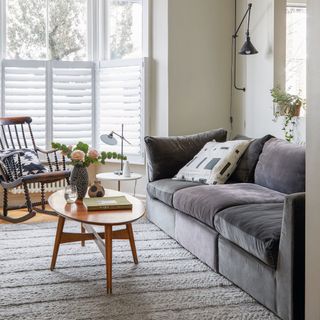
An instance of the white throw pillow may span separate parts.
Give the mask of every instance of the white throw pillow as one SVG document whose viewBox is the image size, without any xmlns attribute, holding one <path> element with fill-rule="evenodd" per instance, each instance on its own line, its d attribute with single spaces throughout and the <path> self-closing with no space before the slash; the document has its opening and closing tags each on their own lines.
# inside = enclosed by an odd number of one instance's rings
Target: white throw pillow
<svg viewBox="0 0 320 320">
<path fill-rule="evenodd" d="M 174 179 L 199 182 L 207 184 L 224 184 L 236 168 L 238 162 L 240 158 L 245 151 L 251 140 L 235 140 L 221 143 L 214 141 L 208 142 L 195 157 L 178 172 Z"/>
</svg>

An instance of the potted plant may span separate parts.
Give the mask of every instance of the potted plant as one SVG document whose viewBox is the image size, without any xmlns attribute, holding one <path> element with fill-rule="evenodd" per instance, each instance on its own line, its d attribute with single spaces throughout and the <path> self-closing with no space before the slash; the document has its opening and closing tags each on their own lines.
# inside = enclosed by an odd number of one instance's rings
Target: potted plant
<svg viewBox="0 0 320 320">
<path fill-rule="evenodd" d="M 66 146 L 68 145 L 53 142 L 52 145 L 53 148 L 61 151 L 63 155 L 70 159 L 71 164 L 74 166 L 71 175 L 71 184 L 77 186 L 78 200 L 82 200 L 85 196 L 88 188 L 88 176 L 87 167 L 91 164 L 105 164 L 107 159 L 121 159 L 121 155 L 115 152 L 106 152 L 104 151 L 100 153 L 96 150 L 92 148 L 90 148 L 88 144 L 82 142 L 78 142 L 75 146 Z M 123 160 L 127 159 L 124 155 Z"/>
<path fill-rule="evenodd" d="M 296 118 L 300 116 L 301 107 L 305 106 L 305 102 L 300 96 L 291 94 L 283 90 L 278 86 L 271 90 L 271 95 L 273 99 L 274 107 L 274 114 L 275 118 L 274 121 L 276 121 L 280 116 L 284 116 L 284 121 L 282 130 L 283 130 L 285 135 L 285 139 L 291 143 L 294 138 L 294 130 L 296 126 L 297 122 Z"/>
</svg>

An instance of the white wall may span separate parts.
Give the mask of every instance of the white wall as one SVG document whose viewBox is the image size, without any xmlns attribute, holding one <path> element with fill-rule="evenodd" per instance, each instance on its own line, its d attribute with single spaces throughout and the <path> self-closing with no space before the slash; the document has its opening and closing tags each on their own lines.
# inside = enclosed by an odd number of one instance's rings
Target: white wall
<svg viewBox="0 0 320 320">
<path fill-rule="evenodd" d="M 239 65 L 239 70 L 246 76 L 245 85 L 247 89 L 245 93 L 238 93 L 235 97 L 236 112 L 242 116 L 238 118 L 234 116 L 235 124 L 235 133 L 242 133 L 252 137 L 260 137 L 269 133 L 279 137 L 283 138 L 284 134 L 282 130 L 283 124 L 282 119 L 278 119 L 277 122 L 274 122 L 272 98 L 270 94 L 270 89 L 284 81 L 285 73 L 285 62 L 284 58 L 285 52 L 285 35 L 284 31 L 285 21 L 285 0 L 266 0 L 262 1 L 256 0 L 252 0 L 253 6 L 251 16 L 251 40 L 259 52 L 256 56 L 238 57 Z M 301 142 L 305 141 L 305 118 L 298 119 L 297 138 L 296 142 Z M 238 11 L 246 5 L 248 0 L 238 0 Z M 237 16 L 241 16 L 240 11 Z M 243 44 L 239 40 L 239 45 Z"/>
<path fill-rule="evenodd" d="M 231 115 L 233 119 L 233 124 L 229 134 L 231 138 L 240 133 L 245 133 L 244 126 L 245 128 L 245 122 L 246 112 L 245 108 L 246 100 L 246 95 L 243 91 L 235 90 L 232 83 L 232 102 Z M 246 66 L 247 58 L 244 56 L 237 54 L 237 60 L 236 85 L 239 87 L 246 87 L 246 78 L 247 70 Z M 235 33 L 236 29 L 242 18 L 247 9 L 247 1 L 241 0 L 236 0 L 236 7 L 237 14 L 236 21 L 233 21 L 233 34 Z M 237 42 L 237 53 L 244 42 L 245 29 L 241 29 L 238 35 Z"/>
<path fill-rule="evenodd" d="M 153 135 L 167 136 L 169 131 L 169 125 L 168 110 L 169 106 L 168 89 L 168 34 L 169 30 L 168 19 L 168 0 L 153 0 L 150 5 L 151 15 L 150 19 L 151 33 L 150 43 L 151 63 L 151 71 L 150 78 L 151 82 L 150 89 L 151 89 L 149 110 L 150 120 L 150 134 Z"/>
<path fill-rule="evenodd" d="M 307 203 L 306 230 L 306 320 L 320 320 L 320 251 L 319 247 L 320 239 L 320 199 L 319 195 L 320 185 L 320 125 L 320 107 L 319 109 L 320 93 L 319 87 L 320 83 L 320 63 L 319 58 L 320 44 L 319 40 L 320 30 L 320 0 L 308 0 L 307 6 L 308 16 L 308 24 L 307 47 L 308 52 L 307 71 L 307 98 L 308 102 L 307 123 Z"/>
</svg>

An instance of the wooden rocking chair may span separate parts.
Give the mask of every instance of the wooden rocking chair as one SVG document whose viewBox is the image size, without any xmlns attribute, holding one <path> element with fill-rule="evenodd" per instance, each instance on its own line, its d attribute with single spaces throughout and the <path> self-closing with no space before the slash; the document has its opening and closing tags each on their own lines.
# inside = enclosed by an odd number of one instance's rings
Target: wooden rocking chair
<svg viewBox="0 0 320 320">
<path fill-rule="evenodd" d="M 70 170 L 66 170 L 65 156 L 62 156 L 62 166 L 58 159 L 57 150 L 44 151 L 36 146 L 31 127 L 32 118 L 28 117 L 7 117 L 5 118 L 0 118 L 0 173 L 1 177 L 0 184 L 3 189 L 3 214 L 0 213 L 0 219 L 13 223 L 18 223 L 32 218 L 37 212 L 40 213 L 55 215 L 53 211 L 46 210 L 45 184 L 50 183 L 65 179 L 69 185 Z M 46 160 L 48 168 L 39 173 L 26 174 L 24 167 L 24 156 L 27 152 L 31 153 L 42 167 L 40 163 L 39 155 L 42 154 Z M 26 202 L 22 205 L 8 206 L 8 194 L 9 190 L 22 186 Z M 41 202 L 32 202 L 31 199 L 28 184 L 39 183 L 41 192 Z M 8 217 L 8 211 L 11 210 L 21 209 L 22 208 L 28 208 L 28 214 L 18 218 Z"/>
</svg>

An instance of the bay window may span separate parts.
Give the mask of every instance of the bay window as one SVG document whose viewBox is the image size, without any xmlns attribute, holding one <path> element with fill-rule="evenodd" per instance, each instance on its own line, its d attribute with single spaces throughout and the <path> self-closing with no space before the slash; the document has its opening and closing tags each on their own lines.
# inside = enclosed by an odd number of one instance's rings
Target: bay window
<svg viewBox="0 0 320 320">
<path fill-rule="evenodd" d="M 118 151 L 119 146 L 109 147 L 100 142 L 99 135 L 113 131 L 119 131 L 124 123 L 124 134 L 131 144 L 125 145 L 125 154 L 134 162 L 142 162 L 144 158 L 143 139 L 145 128 L 147 69 L 147 58 L 143 56 L 146 46 L 143 35 L 147 25 L 144 12 L 148 8 L 145 0 L 1 0 L 0 11 L 1 22 L 0 26 L 1 80 L 1 116 L 28 115 L 32 117 L 35 137 L 40 147 L 50 147 L 52 141 L 68 144 L 73 144 L 80 140 L 102 150 Z"/>
</svg>

